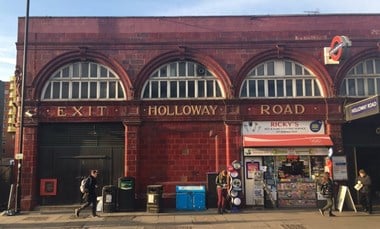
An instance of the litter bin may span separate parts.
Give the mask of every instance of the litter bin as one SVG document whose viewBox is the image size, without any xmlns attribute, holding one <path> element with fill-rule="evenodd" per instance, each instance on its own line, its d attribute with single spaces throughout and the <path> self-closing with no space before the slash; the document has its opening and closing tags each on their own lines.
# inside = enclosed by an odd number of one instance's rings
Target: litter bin
<svg viewBox="0 0 380 229">
<path fill-rule="evenodd" d="M 161 185 L 148 185 L 147 188 L 147 212 L 154 213 L 159 213 L 161 210 L 161 202 L 163 190 L 163 186 Z"/>
<path fill-rule="evenodd" d="M 133 177 L 120 177 L 118 180 L 118 203 L 117 208 L 118 206 L 118 211 L 132 211 L 134 210 L 135 200 L 135 178 Z"/>
<path fill-rule="evenodd" d="M 205 210 L 206 208 L 205 201 L 206 191 L 205 186 L 201 185 L 202 186 L 176 186 L 176 209 L 179 210 Z"/>
<path fill-rule="evenodd" d="M 102 190 L 102 194 L 103 212 L 107 213 L 114 212 L 116 208 L 116 187 L 112 185 L 106 185 L 108 186 L 104 186 Z"/>
<path fill-rule="evenodd" d="M 217 208 L 217 192 L 216 185 L 215 181 L 218 174 L 217 172 L 211 172 L 207 173 L 207 177 L 206 196 L 206 207 L 209 208 Z"/>
</svg>

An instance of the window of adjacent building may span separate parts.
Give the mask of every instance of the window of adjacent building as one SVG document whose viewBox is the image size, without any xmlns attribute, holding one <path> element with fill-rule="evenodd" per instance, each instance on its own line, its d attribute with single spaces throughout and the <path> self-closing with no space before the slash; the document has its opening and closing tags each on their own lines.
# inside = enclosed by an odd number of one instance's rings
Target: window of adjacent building
<svg viewBox="0 0 380 229">
<path fill-rule="evenodd" d="M 75 62 L 67 65 L 61 68 L 54 73 L 44 87 L 42 94 L 42 100 L 116 100 L 125 99 L 125 91 L 117 75 L 109 68 L 103 65 L 92 62 Z"/>
<path fill-rule="evenodd" d="M 243 82 L 240 92 L 240 98 L 280 98 L 311 97 L 322 97 L 322 91 L 318 80 L 315 75 L 304 66 L 296 62 L 289 60 L 271 60 L 260 64 L 252 69 Z"/>
<path fill-rule="evenodd" d="M 149 79 L 145 84 L 142 91 L 142 99 L 208 99 L 223 98 L 224 96 L 217 78 L 207 69 L 203 65 L 189 61 L 179 61 L 163 65 L 153 72 Z"/>
<path fill-rule="evenodd" d="M 343 80 L 342 85 L 341 83 L 340 89 L 339 96 L 358 97 L 365 97 L 380 94 L 380 58 L 375 59 L 368 59 L 361 62 L 355 65 L 348 73 Z"/>
</svg>

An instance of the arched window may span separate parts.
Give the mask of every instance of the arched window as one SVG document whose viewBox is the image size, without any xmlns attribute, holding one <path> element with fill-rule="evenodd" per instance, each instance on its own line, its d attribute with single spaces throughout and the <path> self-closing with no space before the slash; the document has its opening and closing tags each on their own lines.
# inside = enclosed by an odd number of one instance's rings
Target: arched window
<svg viewBox="0 0 380 229">
<path fill-rule="evenodd" d="M 260 64 L 251 70 L 243 82 L 240 92 L 240 98 L 274 98 L 317 97 L 323 97 L 318 79 L 307 68 L 300 64 L 289 60 L 271 60 Z"/>
<path fill-rule="evenodd" d="M 341 96 L 356 97 L 365 97 L 373 95 L 380 94 L 380 57 L 375 59 L 368 59 L 358 63 L 352 68 L 350 70 L 343 80 L 340 86 L 340 90 L 339 95 Z"/>
<path fill-rule="evenodd" d="M 94 62 L 75 62 L 67 65 L 54 72 L 44 87 L 42 94 L 41 99 L 45 101 L 56 100 L 121 100 L 125 99 L 125 91 L 117 75 L 112 70 L 105 66 Z"/>
<path fill-rule="evenodd" d="M 149 79 L 145 84 L 142 90 L 142 99 L 148 100 L 149 99 L 210 99 L 223 98 L 224 94 L 220 86 L 218 79 L 207 69 L 203 65 L 189 61 L 178 61 L 163 65 L 153 72 Z"/>
</svg>

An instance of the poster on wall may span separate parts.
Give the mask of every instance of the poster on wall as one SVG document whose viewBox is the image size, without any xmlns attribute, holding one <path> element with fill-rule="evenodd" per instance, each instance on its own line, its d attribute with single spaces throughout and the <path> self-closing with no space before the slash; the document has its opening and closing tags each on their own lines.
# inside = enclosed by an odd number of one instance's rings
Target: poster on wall
<svg viewBox="0 0 380 229">
<path fill-rule="evenodd" d="M 334 156 L 332 157 L 333 167 L 332 165 L 333 171 L 333 176 L 334 180 L 346 180 L 348 179 L 347 170 L 347 166 L 346 157 L 344 156 Z"/>
<path fill-rule="evenodd" d="M 246 164 L 246 170 L 247 174 L 246 175 L 247 179 L 254 179 L 255 177 L 256 171 L 259 171 L 260 167 L 260 163 L 259 162 L 247 161 Z"/>
</svg>

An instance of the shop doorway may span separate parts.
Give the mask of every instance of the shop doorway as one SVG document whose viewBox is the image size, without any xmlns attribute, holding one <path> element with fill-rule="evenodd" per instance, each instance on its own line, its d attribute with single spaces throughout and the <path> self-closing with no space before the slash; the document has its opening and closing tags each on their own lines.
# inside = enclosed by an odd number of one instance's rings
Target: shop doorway
<svg viewBox="0 0 380 229">
<path fill-rule="evenodd" d="M 245 191 L 246 195 L 245 199 L 246 201 L 246 205 L 250 206 L 259 207 L 264 207 L 265 203 L 264 198 L 264 191 L 263 186 L 264 182 L 263 173 L 264 172 L 260 171 L 260 166 L 264 166 L 263 165 L 262 157 L 245 157 L 244 160 L 244 167 Z"/>
<path fill-rule="evenodd" d="M 360 169 L 364 169 L 371 178 L 372 182 L 372 192 L 373 200 L 374 204 L 380 204 L 380 152 L 380 148 L 378 147 L 356 147 L 357 170 L 356 172 Z"/>
</svg>

